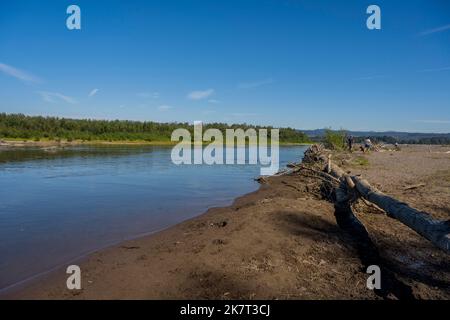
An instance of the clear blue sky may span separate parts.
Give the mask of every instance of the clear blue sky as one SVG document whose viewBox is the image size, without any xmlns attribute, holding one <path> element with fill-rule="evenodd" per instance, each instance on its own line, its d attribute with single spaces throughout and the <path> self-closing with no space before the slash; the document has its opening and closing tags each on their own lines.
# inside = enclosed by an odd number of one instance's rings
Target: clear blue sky
<svg viewBox="0 0 450 320">
<path fill-rule="evenodd" d="M 165 121 L 210 121 L 250 123 L 310 129 L 328 127 L 361 130 L 386 130 L 432 132 L 450 132 L 450 0 L 418 0 L 360 1 L 291 0 L 129 1 L 72 0 L 44 1 L 1 0 L 0 5 L 0 112 L 85 118 L 122 119 Z M 72 3 L 81 7 L 82 30 L 69 31 L 66 27 L 66 9 Z M 366 9 L 372 3 L 381 7 L 382 29 L 371 31 L 366 28 Z"/>
</svg>

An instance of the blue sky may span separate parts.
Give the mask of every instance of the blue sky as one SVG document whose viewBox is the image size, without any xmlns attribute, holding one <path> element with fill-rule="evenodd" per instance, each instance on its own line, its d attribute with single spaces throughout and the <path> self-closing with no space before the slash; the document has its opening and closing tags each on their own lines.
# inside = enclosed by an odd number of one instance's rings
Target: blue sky
<svg viewBox="0 0 450 320">
<path fill-rule="evenodd" d="M 85 118 L 167 121 L 215 121 L 233 123 L 249 123 L 310 129 L 328 127 L 358 130 L 386 130 L 432 132 L 450 132 L 450 2 L 445 0 L 372 1 L 228 0 L 204 1 L 184 0 L 138 1 L 90 0 L 28 1 L 0 1 L 0 112 Z M 368 30 L 366 26 L 366 7 L 375 3 L 381 8 L 382 30 Z M 66 7 L 75 3 L 81 8 L 82 30 L 66 29 Z"/>
</svg>

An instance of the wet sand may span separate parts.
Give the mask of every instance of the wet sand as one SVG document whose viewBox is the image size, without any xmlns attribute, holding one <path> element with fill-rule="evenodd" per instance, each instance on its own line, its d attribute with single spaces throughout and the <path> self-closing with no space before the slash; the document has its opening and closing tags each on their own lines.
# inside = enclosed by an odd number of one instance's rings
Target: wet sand
<svg viewBox="0 0 450 320">
<path fill-rule="evenodd" d="M 202 215 L 155 234 L 123 243 L 95 253 L 78 262 L 82 271 L 82 290 L 69 291 L 66 287 L 65 267 L 7 293 L 0 297 L 10 299 L 380 299 L 385 298 L 450 299 L 450 257 L 405 226 L 360 202 L 355 207 L 359 219 L 364 223 L 380 256 L 380 261 L 389 272 L 388 296 L 382 296 L 366 288 L 367 277 L 364 256 L 357 240 L 340 228 L 336 223 L 333 204 L 321 197 L 319 180 L 298 174 L 270 178 L 255 192 L 239 198 L 230 207 L 210 209 Z M 387 151 L 364 154 L 359 152 L 335 154 L 336 162 L 354 174 L 360 173 L 384 192 L 397 198 L 440 219 L 450 220 L 450 160 L 449 147 L 403 146 L 400 152 Z M 422 183 L 426 186 L 408 190 L 409 185 Z"/>
</svg>

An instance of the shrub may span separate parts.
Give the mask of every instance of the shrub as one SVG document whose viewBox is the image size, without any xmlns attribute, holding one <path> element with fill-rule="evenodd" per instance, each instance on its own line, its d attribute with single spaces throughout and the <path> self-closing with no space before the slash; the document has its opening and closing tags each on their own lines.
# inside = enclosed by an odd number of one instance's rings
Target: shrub
<svg viewBox="0 0 450 320">
<path fill-rule="evenodd" d="M 345 132 L 344 130 L 334 131 L 330 129 L 325 129 L 325 133 L 324 142 L 326 148 L 334 150 L 342 150 L 345 146 Z"/>
</svg>

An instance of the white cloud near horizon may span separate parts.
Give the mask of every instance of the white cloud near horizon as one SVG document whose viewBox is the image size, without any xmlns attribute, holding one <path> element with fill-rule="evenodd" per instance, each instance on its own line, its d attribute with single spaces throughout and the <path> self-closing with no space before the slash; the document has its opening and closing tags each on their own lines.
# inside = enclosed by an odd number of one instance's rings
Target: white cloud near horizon
<svg viewBox="0 0 450 320">
<path fill-rule="evenodd" d="M 448 30 L 450 30 L 450 24 L 446 25 L 439 27 L 423 31 L 418 34 L 420 36 L 424 36 L 436 33 L 441 32 Z"/>
<path fill-rule="evenodd" d="M 188 94 L 187 98 L 191 100 L 200 100 L 205 99 L 209 97 L 215 93 L 215 90 L 213 89 L 206 89 L 208 90 L 203 90 L 193 91 Z"/>
<path fill-rule="evenodd" d="M 91 97 L 92 97 L 97 94 L 97 92 L 100 90 L 96 88 L 94 89 L 90 92 L 88 96 Z"/>
<path fill-rule="evenodd" d="M 44 101 L 52 103 L 54 103 L 58 101 L 63 101 L 70 104 L 75 104 L 77 103 L 75 99 L 71 97 L 64 95 L 60 93 L 54 92 L 40 91 L 35 92 L 38 93 Z"/>
<path fill-rule="evenodd" d="M 274 83 L 274 80 L 271 78 L 261 80 L 252 82 L 242 83 L 238 84 L 238 88 L 241 89 L 248 89 L 255 88 L 273 83 Z"/>
<path fill-rule="evenodd" d="M 42 82 L 42 80 L 35 76 L 29 73 L 6 64 L 2 63 L 0 63 L 0 71 L 8 75 L 25 82 L 32 83 L 38 83 Z"/>
</svg>

